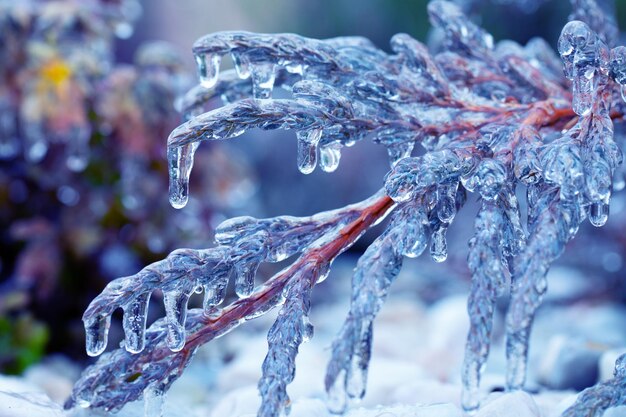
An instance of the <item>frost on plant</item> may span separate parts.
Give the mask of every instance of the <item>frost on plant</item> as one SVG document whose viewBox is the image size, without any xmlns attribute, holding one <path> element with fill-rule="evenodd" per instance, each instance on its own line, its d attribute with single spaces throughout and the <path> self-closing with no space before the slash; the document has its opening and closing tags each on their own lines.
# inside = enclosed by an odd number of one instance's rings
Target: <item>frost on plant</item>
<svg viewBox="0 0 626 417">
<path fill-rule="evenodd" d="M 404 33 L 392 37 L 390 55 L 358 36 L 315 41 L 292 34 L 265 35 L 245 32 L 221 32 L 202 37 L 193 46 L 201 82 L 177 102 L 188 121 L 175 129 L 168 138 L 169 198 L 173 207 L 184 208 L 189 196 L 189 177 L 199 142 L 231 139 L 252 128 L 295 130 L 297 141 L 296 166 L 306 175 L 318 166 L 329 173 L 337 169 L 343 148 L 367 137 L 387 148 L 391 167 L 380 192 L 360 203 L 305 218 L 283 217 L 260 219 L 241 217 L 225 221 L 216 230 L 216 247 L 200 250 L 181 249 L 132 276 L 113 280 L 84 313 L 88 354 L 97 356 L 105 350 L 111 312 L 122 307 L 126 339 L 121 348 L 105 354 L 83 374 L 67 404 L 114 410 L 143 395 L 150 411 L 185 368 L 197 347 L 280 305 L 280 312 L 268 335 L 268 351 L 259 385 L 262 401 L 259 416 L 275 416 L 290 409 L 286 388 L 293 379 L 299 345 L 313 335 L 308 316 L 312 287 L 326 277 L 334 259 L 389 213 L 390 221 L 358 261 L 353 278 L 350 311 L 333 344 L 325 381 L 330 411 L 342 413 L 351 399 L 365 396 L 375 318 L 406 256 L 415 258 L 428 249 L 433 260 L 443 263 L 447 256 L 446 232 L 471 192 L 480 204 L 469 246 L 468 265 L 473 277 L 468 302 L 470 325 L 462 374 L 464 410 L 478 408 L 480 376 L 489 353 L 495 297 L 509 288 L 511 297 L 506 323 L 507 389 L 522 389 L 525 383 L 529 336 L 533 319 L 547 289 L 546 273 L 585 219 L 600 227 L 607 221 L 614 174 L 623 157 L 614 139 L 613 120 L 621 119 L 625 110 L 620 93 L 626 83 L 626 48 L 614 47 L 617 31 L 614 20 L 591 0 L 573 1 L 572 20 L 563 27 L 556 52 L 542 39 L 533 39 L 523 46 L 511 41 L 498 41 L 472 22 L 451 2 L 435 0 L 428 5 L 430 20 L 443 36 L 431 49 Z M 624 400 L 623 364 L 619 360 L 615 379 L 584 392 L 566 415 L 591 415 Z M 166 316 L 146 330 L 146 306 L 152 290 L 163 290 Z M 292 264 L 259 287 L 253 286 L 258 265 L 292 258 Z M 193 291 L 205 293 L 204 309 L 187 311 L 187 302 Z M 220 308 L 226 286 L 231 276 L 239 299 Z M 236 69 L 220 73 L 221 57 L 230 53 Z M 516 191 L 525 189 L 528 214 L 522 217 Z M 219 95 L 225 106 L 206 112 L 206 102 Z M 275 86 L 292 93 L 288 98 L 272 98 Z M 416 144 L 424 148 L 423 156 L 411 156 Z"/>
</svg>

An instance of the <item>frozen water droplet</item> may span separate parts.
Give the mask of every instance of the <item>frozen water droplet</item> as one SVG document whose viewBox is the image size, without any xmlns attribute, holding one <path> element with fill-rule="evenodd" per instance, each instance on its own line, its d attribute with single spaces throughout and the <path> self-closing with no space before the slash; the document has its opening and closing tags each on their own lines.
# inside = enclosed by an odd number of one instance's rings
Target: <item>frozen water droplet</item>
<svg viewBox="0 0 626 417">
<path fill-rule="evenodd" d="M 231 52 L 232 58 L 237 74 L 241 79 L 245 79 L 249 78 L 251 74 L 250 65 L 250 61 L 247 55 L 237 52 Z"/>
<path fill-rule="evenodd" d="M 444 262 L 447 258 L 447 249 L 446 234 L 448 226 L 447 224 L 440 224 L 433 232 L 431 238 L 431 245 L 430 250 L 431 256 L 434 261 L 439 263 Z"/>
<path fill-rule="evenodd" d="M 133 353 L 138 353 L 144 350 L 147 313 L 149 299 L 150 297 L 150 293 L 139 295 L 136 299 L 124 307 L 123 323 L 123 327 L 125 334 L 125 347 L 128 352 Z"/>
<path fill-rule="evenodd" d="M 345 388 L 346 378 L 345 371 L 342 370 L 337 376 L 337 377 L 331 386 L 327 389 L 327 407 L 330 412 L 334 414 L 343 414 L 347 407 L 347 396 Z"/>
<path fill-rule="evenodd" d="M 183 207 L 187 204 L 189 189 L 189 178 L 193 165 L 195 152 L 200 144 L 198 142 L 176 147 L 168 147 L 167 151 L 169 176 L 170 180 L 169 187 L 169 199 L 170 203 L 173 207 L 178 209 Z"/>
<path fill-rule="evenodd" d="M 225 298 L 228 281 L 227 279 L 223 279 L 225 280 L 220 280 L 212 285 L 208 285 L 204 286 L 204 291 L 203 308 L 208 311 L 214 306 L 221 304 Z"/>
<path fill-rule="evenodd" d="M 187 310 L 187 305 L 190 295 L 176 291 L 164 292 L 164 304 L 166 313 L 168 333 L 166 341 L 169 348 L 175 352 L 179 351 L 184 347 L 185 341 L 185 325 Z"/>
<path fill-rule="evenodd" d="M 322 135 L 322 129 L 317 129 L 313 129 L 306 131 L 298 131 L 297 134 L 298 147 L 297 162 L 299 170 L 304 174 L 312 173 L 317 163 L 317 148 Z"/>
<path fill-rule="evenodd" d="M 594 202 L 589 207 L 589 218 L 592 225 L 596 227 L 600 227 L 605 225 L 608 219 L 609 213 L 609 205 L 602 202 Z"/>
<path fill-rule="evenodd" d="M 320 165 L 321 169 L 325 172 L 334 172 L 338 168 L 341 156 L 341 144 L 338 142 L 332 142 L 320 147 Z"/>
<path fill-rule="evenodd" d="M 163 412 L 165 396 L 165 392 L 161 389 L 150 384 L 143 392 L 144 406 L 144 417 L 163 417 Z"/>
<path fill-rule="evenodd" d="M 440 220 L 445 223 L 451 223 L 456 214 L 456 195 L 458 187 L 458 183 L 456 181 L 450 184 L 443 184 L 438 187 L 437 192 L 437 215 Z"/>
<path fill-rule="evenodd" d="M 253 96 L 257 99 L 266 99 L 271 97 L 275 79 L 275 71 L 274 64 L 270 63 L 263 63 L 259 64 L 254 64 L 251 68 L 253 87 Z"/>
<path fill-rule="evenodd" d="M 424 212 L 421 207 L 411 208 L 411 212 L 408 218 L 403 216 L 399 218 L 398 224 L 394 228 L 400 228 L 400 234 L 403 238 L 401 242 L 401 251 L 403 255 L 412 258 L 420 256 L 428 245 L 427 224 L 428 220 Z"/>
<path fill-rule="evenodd" d="M 110 326 L 110 316 L 99 316 L 85 321 L 86 341 L 86 351 L 89 356 L 98 356 L 106 349 L 107 343 L 108 333 Z"/>
<path fill-rule="evenodd" d="M 221 56 L 216 54 L 197 54 L 195 57 L 201 85 L 206 88 L 212 88 L 217 82 L 219 75 L 221 60 Z"/>
<path fill-rule="evenodd" d="M 419 237 L 421 238 L 415 240 L 411 246 L 407 247 L 402 254 L 410 258 L 415 258 L 420 256 L 424 251 L 428 245 L 427 237 L 425 233 Z"/>
<path fill-rule="evenodd" d="M 245 298 L 249 297 L 252 293 L 254 289 L 254 280 L 256 273 L 257 268 L 250 265 L 244 265 L 240 266 L 236 266 L 235 291 L 239 298 Z"/>
</svg>

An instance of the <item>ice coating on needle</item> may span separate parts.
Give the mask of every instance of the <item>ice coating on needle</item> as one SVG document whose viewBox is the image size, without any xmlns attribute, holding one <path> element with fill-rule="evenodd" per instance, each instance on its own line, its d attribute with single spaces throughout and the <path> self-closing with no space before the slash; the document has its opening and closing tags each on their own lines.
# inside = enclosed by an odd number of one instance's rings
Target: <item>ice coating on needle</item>
<svg viewBox="0 0 626 417">
<path fill-rule="evenodd" d="M 313 332 L 313 327 L 310 323 L 308 317 L 310 306 L 310 294 L 312 287 L 319 278 L 320 266 L 303 267 L 297 281 L 285 290 L 285 302 L 280 311 L 277 319 L 270 329 L 267 336 L 268 344 L 268 352 L 262 366 L 263 373 L 258 385 L 262 400 L 261 406 L 257 415 L 261 417 L 272 417 L 283 413 L 288 414 L 290 407 L 290 400 L 286 391 L 287 385 L 292 382 L 295 376 L 295 360 L 300 344 L 310 339 Z"/>
</svg>

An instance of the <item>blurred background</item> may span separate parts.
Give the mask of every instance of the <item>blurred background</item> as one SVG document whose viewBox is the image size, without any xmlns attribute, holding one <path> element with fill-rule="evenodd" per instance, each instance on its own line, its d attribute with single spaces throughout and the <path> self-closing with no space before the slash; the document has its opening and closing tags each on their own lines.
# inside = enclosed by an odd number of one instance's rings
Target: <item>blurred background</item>
<svg viewBox="0 0 626 417">
<path fill-rule="evenodd" d="M 0 0 L 0 259 L 0 372 L 18 374 L 47 355 L 58 354 L 85 363 L 82 311 L 111 279 L 135 273 L 178 247 L 211 247 L 213 228 L 224 219 L 238 215 L 265 217 L 280 215 L 309 215 L 364 199 L 380 188 L 389 166 L 385 149 L 364 140 L 344 153 L 339 169 L 331 175 L 317 170 L 307 177 L 297 171 L 295 135 L 291 132 L 250 132 L 232 142 L 203 144 L 197 154 L 188 206 L 179 211 L 168 206 L 165 138 L 182 121 L 173 101 L 197 82 L 190 46 L 196 38 L 213 31 L 295 32 L 308 37 L 325 38 L 348 35 L 364 35 L 385 51 L 392 35 L 403 31 L 427 43 L 429 30 L 425 1 L 353 0 L 318 1 L 296 0 L 154 0 L 50 1 Z M 571 303 L 581 299 L 623 303 L 626 297 L 623 275 L 626 252 L 626 199 L 619 195 L 612 201 L 610 222 L 602 230 L 586 226 L 564 256 L 558 274 L 552 274 L 555 303 Z M 570 10 L 569 2 L 560 0 L 460 0 L 465 10 L 498 39 L 511 39 L 523 43 L 538 35 L 554 45 Z M 427 303 L 453 293 L 467 293 L 470 278 L 465 262 L 476 206 L 470 202 L 449 231 L 449 259 L 440 265 L 425 257 L 407 262 L 399 288 Z M 346 294 L 333 286 L 347 286 L 351 267 L 372 238 L 369 234 L 338 262 L 334 274 L 341 277 L 327 280 L 316 294 L 321 303 Z M 622 28 L 626 22 L 626 0 L 615 3 Z M 158 294 L 151 308 L 151 317 L 163 316 Z M 265 279 L 277 269 L 270 266 L 261 269 L 259 280 Z M 112 339 L 122 340 L 120 325 L 112 329 Z"/>
</svg>

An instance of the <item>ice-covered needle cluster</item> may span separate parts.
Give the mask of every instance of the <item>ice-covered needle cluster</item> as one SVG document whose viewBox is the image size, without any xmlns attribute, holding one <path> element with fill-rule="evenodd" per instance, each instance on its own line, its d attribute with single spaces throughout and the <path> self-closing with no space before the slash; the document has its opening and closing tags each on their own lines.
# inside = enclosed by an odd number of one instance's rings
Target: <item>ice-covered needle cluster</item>
<svg viewBox="0 0 626 417">
<path fill-rule="evenodd" d="M 171 204 L 179 208 L 186 204 L 194 153 L 201 141 L 231 139 L 252 128 L 295 130 L 298 144 L 296 160 L 299 170 L 309 174 L 318 165 L 327 172 L 337 169 L 342 149 L 366 137 L 387 147 L 391 168 L 379 193 L 360 203 L 307 218 L 279 217 L 270 219 L 238 218 L 223 222 L 216 230 L 217 246 L 203 250 L 179 250 L 133 276 L 112 281 L 84 313 L 88 354 L 97 356 L 105 350 L 111 312 L 123 307 L 126 339 L 121 348 L 105 355 L 82 374 L 68 403 L 114 410 L 144 395 L 149 412 L 188 363 L 197 347 L 280 304 L 281 310 L 268 335 L 268 351 L 259 385 L 262 401 L 258 416 L 276 416 L 290 409 L 286 388 L 293 379 L 298 346 L 313 335 L 308 317 L 312 287 L 325 278 L 334 258 L 389 213 L 390 221 L 358 261 L 354 274 L 350 311 L 334 343 L 325 381 L 331 412 L 343 413 L 350 401 L 365 394 L 375 318 L 406 257 L 418 257 L 428 248 L 434 261 L 441 262 L 447 258 L 446 232 L 471 192 L 480 202 L 469 247 L 468 266 L 473 277 L 468 302 L 470 324 L 463 370 L 463 408 L 469 412 L 479 407 L 479 382 L 489 352 L 495 299 L 503 290 L 511 293 L 506 325 L 507 389 L 524 388 L 529 336 L 534 315 L 547 289 L 546 273 L 586 218 L 597 227 L 607 222 L 611 193 L 623 187 L 624 180 L 612 180 L 623 159 L 612 124 L 625 114 L 621 94 L 626 84 L 626 48 L 614 47 L 617 31 L 614 19 L 591 0 L 574 0 L 572 19 L 562 30 L 557 53 L 540 38 L 521 45 L 511 41 L 498 41 L 468 19 L 452 2 L 433 0 L 427 10 L 440 40 L 429 48 L 404 33 L 391 38 L 391 53 L 385 53 L 365 39 L 354 37 L 314 40 L 291 34 L 265 35 L 242 32 L 222 32 L 201 37 L 193 46 L 201 81 L 178 104 L 189 120 L 174 130 L 168 140 Z M 618 363 L 615 380 L 585 392 L 565 415 L 595 416 L 624 400 L 623 360 Z M 146 330 L 146 306 L 152 290 L 163 290 L 166 316 Z M 291 258 L 292 264 L 257 288 L 254 281 L 259 263 L 280 261 Z M 193 291 L 205 293 L 204 310 L 187 310 L 187 302 Z M 223 307 L 219 307 L 232 274 L 238 299 Z M 221 57 L 230 53 L 236 69 L 220 73 Z M 226 105 L 205 113 L 208 101 L 219 95 Z M 520 215 L 519 190 L 526 190 L 527 216 Z M 271 98 L 275 86 L 292 93 L 286 98 Z M 425 149 L 420 156 L 411 156 L 416 143 Z"/>
</svg>

